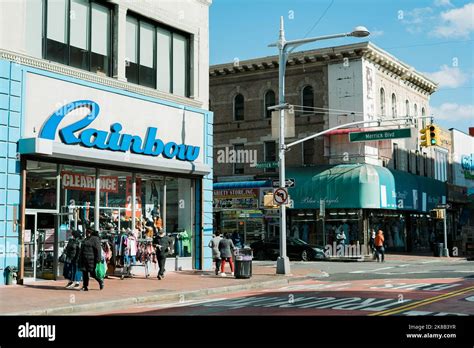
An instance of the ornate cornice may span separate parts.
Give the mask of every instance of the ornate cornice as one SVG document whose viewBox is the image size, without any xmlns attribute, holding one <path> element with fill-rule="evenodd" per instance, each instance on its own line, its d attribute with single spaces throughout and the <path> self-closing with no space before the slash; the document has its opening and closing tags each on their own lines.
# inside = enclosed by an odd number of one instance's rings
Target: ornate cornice
<svg viewBox="0 0 474 348">
<path fill-rule="evenodd" d="M 304 64 L 318 63 L 325 65 L 339 62 L 345 59 L 364 59 L 373 63 L 384 69 L 395 77 L 397 77 L 413 87 L 423 90 L 426 93 L 432 94 L 437 88 L 437 84 L 420 73 L 410 66 L 404 63 L 380 48 L 369 42 L 332 47 L 306 51 L 295 53 L 290 56 L 287 63 L 288 67 Z M 247 60 L 236 63 L 228 63 L 211 66 L 209 72 L 211 78 L 247 72 L 256 72 L 274 69 L 278 69 L 278 55 L 270 56 Z"/>
<path fill-rule="evenodd" d="M 77 69 L 64 65 L 45 60 L 32 57 L 3 49 L 0 49 L 0 59 L 8 60 L 15 63 L 52 72 L 86 81 L 91 82 L 110 87 L 124 90 L 142 95 L 160 99 L 197 108 L 202 108 L 203 104 L 200 102 L 193 99 L 178 96 L 166 93 L 150 88 L 118 80 L 114 78 L 99 75 L 83 70 Z"/>
</svg>

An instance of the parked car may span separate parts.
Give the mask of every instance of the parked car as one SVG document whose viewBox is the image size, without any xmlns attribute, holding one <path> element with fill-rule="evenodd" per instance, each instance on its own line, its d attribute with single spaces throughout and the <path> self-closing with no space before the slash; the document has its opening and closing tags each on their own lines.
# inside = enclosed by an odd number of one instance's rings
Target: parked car
<svg viewBox="0 0 474 348">
<path fill-rule="evenodd" d="M 324 248 L 319 246 L 311 245 L 300 239 L 289 237 L 287 239 L 287 256 L 292 260 L 301 260 L 303 261 L 320 260 L 325 258 Z M 258 260 L 276 260 L 279 255 L 280 242 L 278 238 L 273 238 L 275 239 L 264 240 L 253 243 L 249 246 L 253 249 L 254 258 Z"/>
</svg>

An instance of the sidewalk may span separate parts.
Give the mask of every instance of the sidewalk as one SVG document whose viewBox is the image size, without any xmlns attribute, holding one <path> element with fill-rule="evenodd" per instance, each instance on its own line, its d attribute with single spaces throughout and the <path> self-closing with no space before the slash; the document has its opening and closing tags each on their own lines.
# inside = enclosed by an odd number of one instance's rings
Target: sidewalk
<svg viewBox="0 0 474 348">
<path fill-rule="evenodd" d="M 63 288 L 68 281 L 52 281 L 48 280 L 32 282 L 24 285 L 18 285 L 4 286 L 0 288 L 0 315 L 54 315 L 75 314 L 83 312 L 115 309 L 140 303 L 167 301 L 181 301 L 206 296 L 210 294 L 228 293 L 265 287 L 280 286 L 296 281 L 317 277 L 319 273 L 307 274 L 307 270 L 294 270 L 291 276 L 275 275 L 275 266 L 253 264 L 253 275 L 251 279 L 236 279 L 228 273 L 228 277 L 216 276 L 213 272 L 201 271 L 190 271 L 168 272 L 165 279 L 159 281 L 156 277 L 157 272 L 153 269 L 149 278 L 145 278 L 139 271 L 135 272 L 137 276 L 133 278 L 126 278 L 122 280 L 116 276 L 105 280 L 105 289 L 100 291 L 97 282 L 91 279 L 88 293 L 75 289 L 70 290 Z"/>
</svg>

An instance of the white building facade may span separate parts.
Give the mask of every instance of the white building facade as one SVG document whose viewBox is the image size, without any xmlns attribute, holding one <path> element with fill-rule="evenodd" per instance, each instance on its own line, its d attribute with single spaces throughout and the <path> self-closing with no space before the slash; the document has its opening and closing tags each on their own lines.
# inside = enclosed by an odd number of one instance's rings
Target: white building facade
<svg viewBox="0 0 474 348">
<path fill-rule="evenodd" d="M 212 235 L 212 149 L 213 115 L 208 110 L 208 66 L 209 60 L 208 25 L 210 0 L 164 1 L 21 0 L 0 2 L 0 269 L 11 266 L 20 268 L 20 279 L 57 278 L 61 276 L 58 258 L 69 237 L 70 230 L 91 228 L 100 232 L 102 237 L 119 246 L 129 230 L 144 238 L 148 227 L 165 230 L 175 242 L 172 254 L 181 258 L 179 267 L 198 269 L 210 268 L 212 263 L 207 245 Z"/>
</svg>

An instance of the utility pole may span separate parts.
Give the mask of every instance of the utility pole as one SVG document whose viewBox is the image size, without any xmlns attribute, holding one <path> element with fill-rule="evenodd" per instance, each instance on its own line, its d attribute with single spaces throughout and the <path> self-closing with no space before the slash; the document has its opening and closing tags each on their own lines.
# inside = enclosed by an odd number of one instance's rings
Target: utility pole
<svg viewBox="0 0 474 348">
<path fill-rule="evenodd" d="M 280 16 L 280 23 L 279 38 L 277 42 L 269 45 L 269 47 L 277 47 L 279 51 L 279 105 L 273 108 L 279 110 L 280 114 L 279 135 L 279 165 L 280 187 L 284 189 L 286 185 L 285 170 L 285 153 L 286 149 L 285 140 L 285 129 L 284 127 L 285 113 L 284 109 L 288 107 L 285 103 L 285 72 L 288 55 L 297 47 L 303 44 L 323 40 L 350 36 L 357 37 L 364 37 L 370 34 L 368 30 L 364 27 L 356 27 L 352 32 L 297 40 L 286 41 L 285 37 L 283 16 Z M 290 265 L 286 250 L 286 207 L 284 203 L 280 207 L 280 255 L 277 261 L 277 269 L 276 273 L 285 275 L 290 274 Z"/>
</svg>

